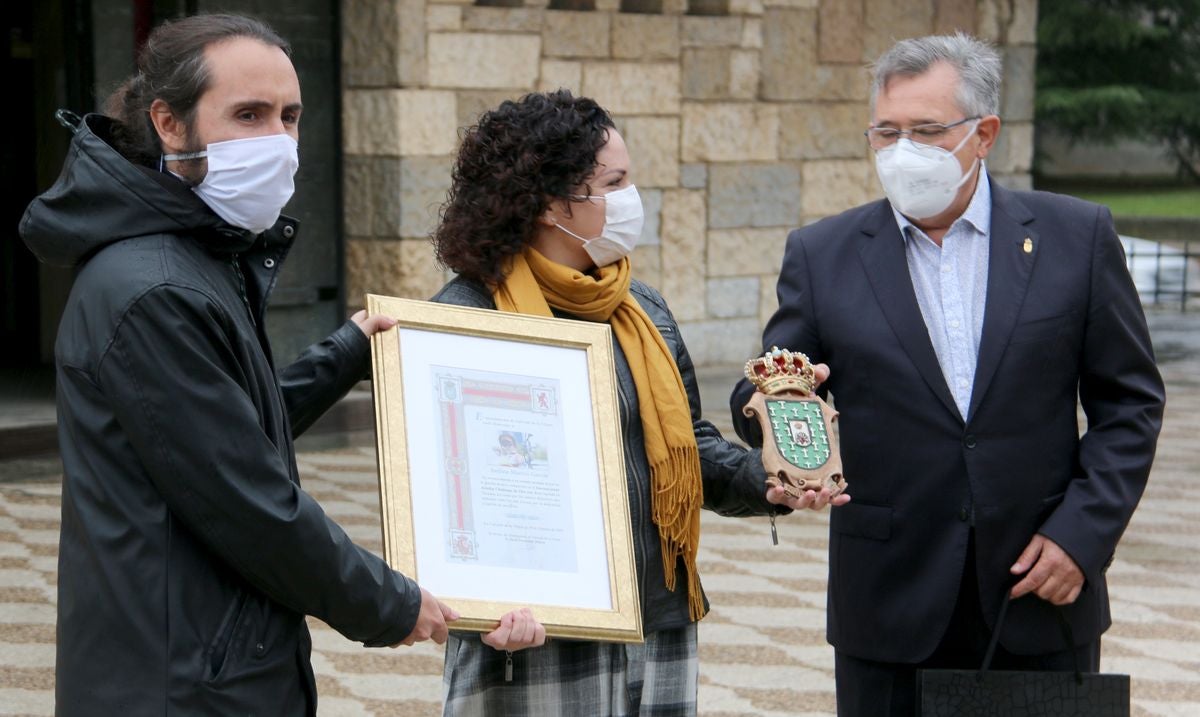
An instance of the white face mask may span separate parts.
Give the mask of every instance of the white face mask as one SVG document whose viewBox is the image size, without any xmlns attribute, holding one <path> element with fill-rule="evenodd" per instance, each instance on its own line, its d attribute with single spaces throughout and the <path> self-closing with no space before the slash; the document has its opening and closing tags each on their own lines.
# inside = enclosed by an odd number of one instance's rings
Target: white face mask
<svg viewBox="0 0 1200 717">
<path fill-rule="evenodd" d="M 598 268 L 613 263 L 630 254 L 639 241 L 644 221 L 644 212 L 642 202 L 635 186 L 631 185 L 604 195 L 577 196 L 578 199 L 600 199 L 605 201 L 605 223 L 600 236 L 590 239 L 585 238 L 558 224 L 556 226 L 571 236 L 583 242 L 583 247 Z"/>
<path fill-rule="evenodd" d="M 876 151 L 875 161 L 878 176 L 889 201 L 902 214 L 913 219 L 926 219 L 940 214 L 952 204 L 958 190 L 972 175 L 978 160 L 977 158 L 965 174 L 955 154 L 975 132 L 977 122 L 973 128 L 951 152 L 939 147 L 915 143 L 907 138 L 900 138 L 894 145 Z"/>
<path fill-rule="evenodd" d="M 186 154 L 164 155 L 163 160 L 177 160 L 207 157 L 207 175 L 193 189 L 215 213 L 230 224 L 258 234 L 272 227 L 294 192 L 293 178 L 299 166 L 297 141 L 286 133 L 232 140 L 208 144 L 205 151 Z"/>
</svg>

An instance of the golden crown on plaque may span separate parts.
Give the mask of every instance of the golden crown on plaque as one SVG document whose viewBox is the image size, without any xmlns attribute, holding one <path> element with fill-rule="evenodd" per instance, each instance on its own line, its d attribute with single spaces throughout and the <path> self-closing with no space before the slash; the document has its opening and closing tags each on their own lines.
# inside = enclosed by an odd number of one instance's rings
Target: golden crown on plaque
<svg viewBox="0 0 1200 717">
<path fill-rule="evenodd" d="M 812 394 L 815 381 L 814 370 L 807 356 L 802 353 L 774 347 L 759 358 L 748 360 L 745 366 L 745 374 L 748 380 L 765 394 L 774 394 L 786 391 L 796 391 L 806 394 Z"/>
</svg>

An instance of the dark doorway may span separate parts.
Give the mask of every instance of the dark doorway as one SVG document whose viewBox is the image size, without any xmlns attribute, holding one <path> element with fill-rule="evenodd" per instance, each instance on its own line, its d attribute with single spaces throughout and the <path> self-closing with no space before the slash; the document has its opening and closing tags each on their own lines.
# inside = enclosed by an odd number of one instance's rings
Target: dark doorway
<svg viewBox="0 0 1200 717">
<path fill-rule="evenodd" d="M 70 270 L 41 266 L 18 238 L 18 224 L 28 202 L 53 182 L 61 166 L 70 136 L 52 117 L 58 107 L 91 109 L 90 25 L 86 0 L 39 0 L 35 2 L 5 3 L 0 13 L 6 29 L 1 39 L 9 94 L 10 141 L 3 142 L 2 184 L 4 213 L 0 259 L 0 297 L 4 302 L 0 317 L 0 367 L 7 372 L 32 370 L 52 362 L 54 334 L 71 279 Z"/>
<path fill-rule="evenodd" d="M 71 283 L 72 271 L 41 266 L 21 242 L 16 229 L 28 201 L 52 184 L 62 165 L 70 134 L 54 120 L 54 110 L 65 107 L 81 115 L 99 108 L 111 90 L 133 71 L 136 47 L 154 24 L 197 12 L 246 12 L 267 21 L 292 43 L 305 105 L 301 134 L 301 164 L 295 196 L 284 212 L 301 220 L 301 232 L 272 297 L 268 324 L 277 361 L 285 364 L 303 347 L 327 334 L 344 319 L 341 199 L 341 159 L 339 18 L 337 0 L 33 0 L 4 3 L 0 13 L 9 28 L 2 37 L 5 71 L 12 100 L 10 137 L 30 140 L 3 142 L 4 229 L 0 249 L 0 372 L 51 366 L 57 323 Z"/>
</svg>

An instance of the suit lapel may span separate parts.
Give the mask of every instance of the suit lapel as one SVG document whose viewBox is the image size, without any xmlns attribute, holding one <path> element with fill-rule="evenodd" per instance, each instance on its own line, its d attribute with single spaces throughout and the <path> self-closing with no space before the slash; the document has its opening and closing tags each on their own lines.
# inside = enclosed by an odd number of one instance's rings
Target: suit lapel
<svg viewBox="0 0 1200 717">
<path fill-rule="evenodd" d="M 859 254 L 872 288 L 883 312 L 899 342 L 930 389 L 955 416 L 960 415 L 946 383 L 919 307 L 909 272 L 904 244 L 889 204 L 885 201 L 879 203 L 879 210 L 863 225 L 862 230 L 869 238 L 861 243 Z"/>
<path fill-rule="evenodd" d="M 1011 193 L 992 182 L 991 189 L 993 202 L 990 235 L 987 288 L 984 319 L 969 413 L 973 416 L 984 397 L 1001 359 L 1021 310 L 1040 245 L 1039 237 L 1030 225 L 1034 219 L 1032 213 Z"/>
</svg>

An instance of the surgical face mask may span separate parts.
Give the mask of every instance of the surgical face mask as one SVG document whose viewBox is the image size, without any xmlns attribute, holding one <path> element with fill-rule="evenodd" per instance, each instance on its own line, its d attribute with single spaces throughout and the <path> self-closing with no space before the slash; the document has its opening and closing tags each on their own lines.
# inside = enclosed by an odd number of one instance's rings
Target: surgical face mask
<svg viewBox="0 0 1200 717">
<path fill-rule="evenodd" d="M 205 151 L 183 154 L 164 155 L 163 160 L 180 160 L 207 157 L 207 175 L 193 189 L 213 211 L 230 224 L 258 234 L 272 227 L 294 192 L 293 178 L 299 166 L 297 141 L 286 133 L 210 143 Z"/>
<path fill-rule="evenodd" d="M 583 247 L 598 268 L 613 263 L 630 254 L 640 239 L 644 221 L 644 212 L 642 202 L 635 186 L 630 186 L 602 195 L 576 196 L 576 199 L 597 199 L 605 201 L 605 223 L 600 236 L 589 239 L 582 237 L 559 224 L 555 226 L 571 236 L 583 242 Z"/>
<path fill-rule="evenodd" d="M 876 170 L 887 197 L 900 214 L 916 219 L 926 219 L 944 212 L 953 202 L 959 188 L 971 177 L 978 159 L 973 162 L 970 169 L 964 173 L 955 154 L 975 132 L 978 122 L 951 152 L 939 147 L 915 143 L 906 138 L 898 139 L 894 145 L 876 151 Z"/>
</svg>

